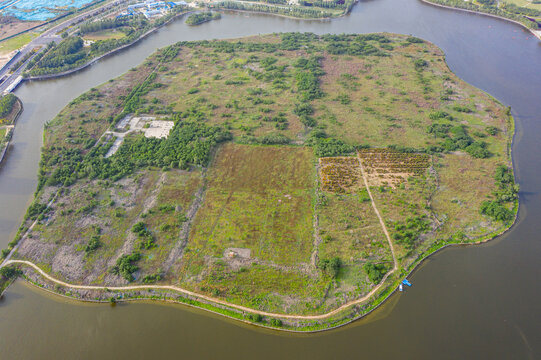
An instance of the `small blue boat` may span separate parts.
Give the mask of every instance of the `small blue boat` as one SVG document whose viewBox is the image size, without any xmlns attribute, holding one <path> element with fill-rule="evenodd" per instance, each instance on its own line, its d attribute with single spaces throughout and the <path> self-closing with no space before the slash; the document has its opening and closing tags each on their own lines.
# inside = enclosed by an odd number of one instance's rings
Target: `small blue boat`
<svg viewBox="0 0 541 360">
<path fill-rule="evenodd" d="M 405 278 L 402 282 L 402 284 L 406 285 L 410 287 L 413 285 L 406 279 Z"/>
</svg>

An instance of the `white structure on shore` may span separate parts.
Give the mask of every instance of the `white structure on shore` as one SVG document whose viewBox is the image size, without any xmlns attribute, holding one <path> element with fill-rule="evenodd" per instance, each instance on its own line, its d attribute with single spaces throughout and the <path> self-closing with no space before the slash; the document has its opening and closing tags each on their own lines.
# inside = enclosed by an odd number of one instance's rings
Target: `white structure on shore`
<svg viewBox="0 0 541 360">
<path fill-rule="evenodd" d="M 117 16 L 117 18 L 128 17 L 140 14 L 144 15 L 148 19 L 153 17 L 157 17 L 162 16 L 166 14 L 173 8 L 179 6 L 187 6 L 187 3 L 183 1 L 178 2 L 164 1 L 154 1 L 150 0 L 144 2 L 131 5 L 127 6 L 127 11 L 122 13 Z"/>
</svg>

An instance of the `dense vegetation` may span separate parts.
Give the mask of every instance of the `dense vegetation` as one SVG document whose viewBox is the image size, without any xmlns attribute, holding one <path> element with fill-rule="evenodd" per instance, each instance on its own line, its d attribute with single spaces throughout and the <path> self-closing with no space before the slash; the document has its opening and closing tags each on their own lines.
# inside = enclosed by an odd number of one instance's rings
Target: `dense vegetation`
<svg viewBox="0 0 541 360">
<path fill-rule="evenodd" d="M 139 19 L 133 20 L 126 18 L 117 18 L 113 19 L 107 19 L 96 21 L 89 22 L 85 23 L 79 27 L 79 32 L 81 36 L 87 34 L 100 31 L 109 29 L 113 29 L 128 26 L 134 28 L 146 25 L 146 22 L 143 22 Z M 135 20 L 138 23 L 134 23 Z"/>
<path fill-rule="evenodd" d="M 5 95 L 0 98 L 0 118 L 2 118 L 6 117 L 9 113 L 10 114 L 17 100 L 16 96 L 10 93 L 6 95 Z M 0 119 L 0 125 L 3 121 Z"/>
<path fill-rule="evenodd" d="M 205 12 L 203 13 L 199 13 L 191 14 L 186 20 L 186 24 L 191 25 L 198 25 L 205 22 L 221 18 L 221 13 Z"/>
<path fill-rule="evenodd" d="M 363 265 L 363 268 L 366 272 L 371 282 L 375 284 L 378 284 L 383 278 L 388 271 L 388 268 L 384 265 L 386 264 L 375 264 L 371 262 L 367 262 L 367 263 Z"/>
<path fill-rule="evenodd" d="M 495 198 L 494 200 L 487 200 L 483 202 L 480 209 L 481 213 L 487 215 L 496 220 L 507 222 L 513 220 L 514 214 L 509 208 L 509 204 L 513 205 L 518 196 L 519 186 L 515 184 L 512 170 L 504 165 L 500 165 L 497 169 L 494 177 L 497 185 L 497 190 L 495 190 L 493 194 Z"/>
<path fill-rule="evenodd" d="M 136 252 L 129 255 L 122 255 L 117 261 L 115 266 L 110 270 L 113 274 L 122 276 L 128 281 L 134 281 L 133 273 L 137 271 L 139 268 L 135 263 L 141 259 L 141 254 Z"/>
<path fill-rule="evenodd" d="M 44 50 L 28 63 L 24 76 L 38 76 L 59 73 L 73 69 L 86 64 L 94 58 L 113 50 L 132 43 L 138 40 L 141 36 L 154 28 L 162 25 L 185 10 L 183 6 L 175 6 L 167 15 L 151 21 L 147 20 L 142 16 L 138 16 L 130 19 L 109 19 L 92 22 L 88 22 L 80 26 L 77 36 L 69 36 L 57 45 L 53 42 L 49 43 L 45 52 Z M 115 29 L 125 34 L 123 38 L 114 39 L 116 38 L 95 41 L 88 47 L 83 47 L 83 40 L 81 36 L 108 29 Z"/>
<path fill-rule="evenodd" d="M 434 123 L 428 127 L 427 132 L 437 138 L 442 138 L 444 140 L 439 147 L 435 146 L 430 149 L 433 151 L 449 151 L 464 150 L 473 157 L 478 158 L 487 158 L 491 156 L 490 152 L 487 148 L 487 143 L 480 140 L 474 140 L 469 134 L 466 125 L 452 125 L 448 123 Z M 436 120 L 443 118 L 450 118 L 449 114 L 445 112 L 439 111 L 431 114 L 431 119 Z"/>
<path fill-rule="evenodd" d="M 326 18 L 333 17 L 333 13 L 328 11 L 323 11 L 319 9 L 308 7 L 291 6 L 287 7 L 281 6 L 275 6 L 264 4 L 257 4 L 228 1 L 224 1 L 215 4 L 220 8 L 227 9 L 249 11 L 261 12 L 305 18 Z"/>
<path fill-rule="evenodd" d="M 0 276 L 7 280 L 8 279 L 12 279 L 16 277 L 21 275 L 22 273 L 21 271 L 11 266 L 6 266 L 1 268 L 0 269 Z"/>
<path fill-rule="evenodd" d="M 64 71 L 76 66 L 83 64 L 86 60 L 87 54 L 83 47 L 83 42 L 82 38 L 73 36 L 65 39 L 57 45 L 53 42 L 49 43 L 46 51 L 39 54 L 28 63 L 28 69 L 33 69 L 28 72 L 32 75 L 37 75 Z"/>
<path fill-rule="evenodd" d="M 42 170 L 39 177 L 40 185 L 61 185 L 68 186 L 74 183 L 77 179 L 86 178 L 111 179 L 115 181 L 144 167 L 153 166 L 160 167 L 185 168 L 191 164 L 200 165 L 206 165 L 209 160 L 211 150 L 216 144 L 231 139 L 231 134 L 221 128 L 194 122 L 183 121 L 177 123 L 167 139 L 147 138 L 142 135 L 127 138 L 115 155 L 110 158 L 104 158 L 112 143 L 99 144 L 84 155 L 82 150 L 58 149 L 45 152 L 42 161 Z M 51 173 L 47 175 L 47 169 L 54 169 Z"/>
<path fill-rule="evenodd" d="M 420 235 L 428 230 L 429 222 L 424 215 L 418 215 L 416 216 L 411 216 L 407 217 L 405 223 L 399 222 L 395 222 L 394 225 L 392 238 L 399 244 L 401 244 L 407 248 L 412 248 L 414 245 L 416 240 L 418 240 Z"/>
</svg>

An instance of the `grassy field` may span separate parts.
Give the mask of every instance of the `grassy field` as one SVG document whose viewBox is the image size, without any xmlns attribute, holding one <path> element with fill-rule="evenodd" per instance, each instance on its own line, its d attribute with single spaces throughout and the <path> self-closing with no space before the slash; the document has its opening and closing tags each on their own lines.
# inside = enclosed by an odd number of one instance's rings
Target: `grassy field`
<svg viewBox="0 0 541 360">
<path fill-rule="evenodd" d="M 309 261 L 312 244 L 313 195 L 315 182 L 313 153 L 308 148 L 268 147 L 241 145 L 226 145 L 219 153 L 215 165 L 209 174 L 208 187 L 204 204 L 194 222 L 188 249 L 203 255 L 222 257 L 226 248 L 245 248 L 250 249 L 252 257 L 282 265 L 291 265 Z"/>
<path fill-rule="evenodd" d="M 471 242 L 510 225 L 516 190 L 512 181 L 508 148 L 513 129 L 508 110 L 490 96 L 458 79 L 447 67 L 440 49 L 419 39 L 400 35 L 343 35 L 283 34 L 224 41 L 183 42 L 157 51 L 141 65 L 73 100 L 56 118 L 46 125 L 38 195 L 24 226 L 38 219 L 36 227 L 24 237 L 16 256 L 33 261 L 66 281 L 104 285 L 153 283 L 178 285 L 193 291 L 257 309 L 296 314 L 322 313 L 369 293 L 394 266 L 390 248 L 361 176 L 361 165 L 396 252 L 399 271 L 409 269 L 426 250 L 450 242 Z M 101 135 L 132 115 L 154 117 L 175 122 L 168 139 L 159 140 L 131 134 L 113 157 L 103 158 L 112 141 Z M 57 191 L 61 191 L 52 208 L 39 215 L 44 206 Z"/>
<path fill-rule="evenodd" d="M 13 51 L 18 49 L 27 44 L 38 35 L 32 32 L 28 32 L 30 33 L 25 33 L 5 41 L 0 42 L 0 54 L 7 54 Z"/>
<path fill-rule="evenodd" d="M 144 110 L 153 111 L 156 106 L 151 103 L 154 98 L 159 100 L 159 104 L 166 104 L 176 111 L 182 111 L 190 107 L 196 108 L 203 112 L 208 123 L 223 125 L 237 136 L 261 136 L 279 131 L 291 138 L 304 131 L 303 126 L 293 112 L 295 98 L 291 96 L 291 90 L 294 86 L 294 78 L 291 66 L 295 59 L 292 53 L 284 54 L 278 58 L 270 54 L 264 54 L 258 62 L 249 59 L 253 55 L 249 52 L 238 51 L 234 55 L 213 51 L 212 48 L 199 47 L 193 50 L 183 49 L 175 61 L 160 68 L 158 82 L 164 84 L 166 88 L 152 91 L 145 97 L 149 106 Z M 203 72 L 197 71 L 198 67 L 210 70 Z M 261 74 L 258 79 L 255 74 Z M 281 122 L 274 120 L 279 118 Z"/>
<path fill-rule="evenodd" d="M 507 3 L 509 3 L 517 5 L 517 6 L 529 8 L 541 11 L 541 3 L 534 3 L 533 1 L 527 0 L 506 0 Z"/>
<path fill-rule="evenodd" d="M 111 39 L 120 39 L 126 37 L 126 34 L 122 32 L 114 30 L 101 30 L 103 31 L 99 31 L 87 34 L 83 37 L 84 40 L 97 41 L 99 41 Z"/>
<path fill-rule="evenodd" d="M 325 74 L 322 78 L 322 89 L 329 95 L 315 102 L 315 117 L 326 126 L 328 132 L 353 144 L 384 145 L 393 144 L 416 148 L 426 147 L 437 144 L 437 139 L 425 136 L 427 127 L 435 121 L 429 116 L 436 111 L 444 111 L 459 122 L 469 123 L 479 130 L 488 125 L 501 125 L 502 115 L 485 95 L 450 74 L 444 61 L 442 51 L 427 43 L 416 43 L 405 46 L 394 44 L 393 56 L 385 57 L 342 57 L 338 63 L 333 56 L 326 57 L 322 63 Z M 426 61 L 426 66 L 415 66 L 416 60 Z M 463 109 L 472 109 L 465 113 Z"/>
</svg>

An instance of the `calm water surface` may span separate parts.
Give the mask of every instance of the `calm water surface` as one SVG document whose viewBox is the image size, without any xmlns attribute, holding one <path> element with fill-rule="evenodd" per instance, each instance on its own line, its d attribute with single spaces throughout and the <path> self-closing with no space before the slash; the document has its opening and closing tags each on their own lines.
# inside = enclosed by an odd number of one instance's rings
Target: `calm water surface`
<svg viewBox="0 0 541 360">
<path fill-rule="evenodd" d="M 385 358 L 432 359 L 437 358 L 516 359 L 541 358 L 541 261 L 540 183 L 541 167 L 541 144 L 538 138 L 541 128 L 541 43 L 518 26 L 495 19 L 432 7 L 415 0 L 373 0 L 360 2 L 348 17 L 331 21 L 301 21 L 261 15 L 227 14 L 220 20 L 189 28 L 179 20 L 125 52 L 105 60 L 73 76 L 52 81 L 23 84 L 16 92 L 26 105 L 14 136 L 12 148 L 0 172 L 0 248 L 11 241 L 35 189 L 43 126 L 72 99 L 90 88 L 121 74 L 141 62 L 157 48 L 182 40 L 226 38 L 286 31 L 307 31 L 319 33 L 360 33 L 385 31 L 415 35 L 432 41 L 445 50 L 450 68 L 464 79 L 495 96 L 506 105 L 511 105 L 518 124 L 513 153 L 518 180 L 521 186 L 519 221 L 508 234 L 483 246 L 449 249 L 430 259 L 412 277 L 413 287 L 405 293 L 396 296 L 372 315 L 340 329 L 315 335 L 289 335 L 240 324 L 201 311 L 155 303 L 137 303 L 116 306 L 84 304 L 50 295 L 20 282 L 11 287 L 0 304 L 0 359 L 182 358 L 187 359 L 286 359 Z"/>
</svg>

